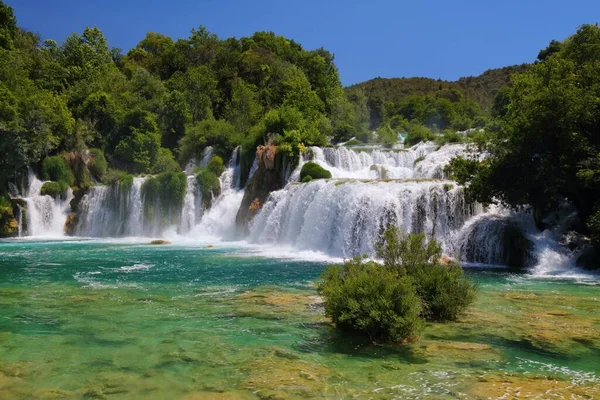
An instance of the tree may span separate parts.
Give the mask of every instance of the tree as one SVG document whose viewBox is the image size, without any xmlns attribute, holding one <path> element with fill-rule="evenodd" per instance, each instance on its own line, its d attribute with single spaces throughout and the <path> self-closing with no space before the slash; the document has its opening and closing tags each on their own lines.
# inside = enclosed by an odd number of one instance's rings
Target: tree
<svg viewBox="0 0 600 400">
<path fill-rule="evenodd" d="M 17 22 L 13 12 L 13 9 L 2 1 L 0 1 L 0 49 L 5 49 L 9 50 L 13 48 L 13 41 L 15 37 L 17 30 Z"/>
</svg>

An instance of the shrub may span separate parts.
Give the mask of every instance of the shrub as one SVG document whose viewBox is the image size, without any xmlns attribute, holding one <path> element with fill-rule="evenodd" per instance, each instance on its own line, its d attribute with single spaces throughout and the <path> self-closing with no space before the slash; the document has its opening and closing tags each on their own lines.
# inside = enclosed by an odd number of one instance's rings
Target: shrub
<svg viewBox="0 0 600 400">
<path fill-rule="evenodd" d="M 422 315 L 426 319 L 432 321 L 449 321 L 456 320 L 460 314 L 472 304 L 476 297 L 476 288 L 469 279 L 463 277 L 464 271 L 457 263 L 451 263 L 444 265 L 438 262 L 429 264 L 422 264 L 410 274 L 416 286 L 417 293 L 422 300 L 424 305 Z"/>
<path fill-rule="evenodd" d="M 311 175 L 306 175 L 302 180 L 302 181 L 300 182 L 305 183 L 312 181 L 313 179 Z"/>
<path fill-rule="evenodd" d="M 114 169 L 109 169 L 103 176 L 102 182 L 107 185 L 119 185 L 125 188 L 131 188 L 133 184 L 133 180 L 134 176 L 133 175 L 123 171 Z"/>
<path fill-rule="evenodd" d="M 403 235 L 397 228 L 392 226 L 385 231 L 380 242 L 376 244 L 377 256 L 383 260 L 382 264 L 373 261 L 365 262 L 359 258 L 347 261 L 341 266 L 333 266 L 326 269 L 318 286 L 318 290 L 325 300 L 325 312 L 339 328 L 353 330 L 366 334 L 373 341 L 384 341 L 397 342 L 417 336 L 426 321 L 442 321 L 455 320 L 476 298 L 476 288 L 469 279 L 464 278 L 462 268 L 457 264 L 442 265 L 440 261 L 441 247 L 433 238 L 426 242 L 425 234 L 415 234 Z"/>
<path fill-rule="evenodd" d="M 211 158 L 211 159 L 208 164 L 207 169 L 211 172 L 216 176 L 218 177 L 223 173 L 225 168 L 223 160 L 220 156 L 216 155 Z"/>
<path fill-rule="evenodd" d="M 423 321 L 419 316 L 421 309 L 421 301 L 417 295 L 410 278 L 406 276 L 399 278 L 395 272 L 373 261 L 365 262 L 358 257 L 345 262 L 343 266 L 334 266 L 326 269 L 318 286 L 318 291 L 325 299 L 325 314 L 331 318 L 338 328 L 361 332 L 368 336 L 372 341 L 399 342 L 409 338 L 416 337 L 421 331 L 424 325 Z"/>
<path fill-rule="evenodd" d="M 158 151 L 155 163 L 153 164 L 151 169 L 153 173 L 159 174 L 168 172 L 173 173 L 180 172 L 181 170 L 180 165 L 176 162 L 172 152 L 168 149 L 164 148 L 160 148 Z"/>
<path fill-rule="evenodd" d="M 75 179 L 73 173 L 64 158 L 60 156 L 52 156 L 44 159 L 42 163 L 42 175 L 44 179 L 49 180 L 56 182 L 61 181 L 65 182 L 68 186 L 73 185 Z"/>
<path fill-rule="evenodd" d="M 220 182 L 218 178 L 214 173 L 209 170 L 205 168 L 199 168 L 196 177 L 202 196 L 202 204 L 205 209 L 210 208 L 212 204 L 212 198 L 218 196 L 220 192 Z"/>
<path fill-rule="evenodd" d="M 98 180 L 102 180 L 103 176 L 107 173 L 107 162 L 103 152 L 99 149 L 90 149 L 90 159 L 88 163 L 88 169 Z"/>
<path fill-rule="evenodd" d="M 43 184 L 41 191 L 41 195 L 48 195 L 55 198 L 60 197 L 64 197 L 69 187 L 69 185 L 63 181 L 55 182 L 50 181 Z"/>
<path fill-rule="evenodd" d="M 314 179 L 328 179 L 332 177 L 331 172 L 323 168 L 319 165 L 313 162 L 308 162 L 303 165 L 300 174 L 300 178 L 302 182 L 306 176 L 310 176 Z"/>
</svg>

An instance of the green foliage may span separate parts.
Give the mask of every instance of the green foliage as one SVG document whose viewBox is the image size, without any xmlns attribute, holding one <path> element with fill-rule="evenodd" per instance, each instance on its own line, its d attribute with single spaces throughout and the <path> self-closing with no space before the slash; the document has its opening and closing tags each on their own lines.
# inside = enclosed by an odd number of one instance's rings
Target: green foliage
<svg viewBox="0 0 600 400">
<path fill-rule="evenodd" d="M 590 233 L 594 234 L 596 224 L 594 219 L 599 207 L 597 200 L 600 195 L 600 163 L 598 159 L 600 144 L 598 137 L 600 130 L 600 117 L 597 104 L 600 97 L 600 28 L 595 25 L 582 25 L 575 34 L 561 43 L 551 42 L 548 48 L 540 52 L 539 60 L 525 72 L 513 76 L 513 86 L 501 92 L 494 107 L 497 118 L 493 131 L 482 148 L 490 157 L 480 164 L 472 160 L 457 160 L 450 165 L 454 175 L 462 182 L 469 183 L 469 190 L 477 200 L 485 202 L 499 201 L 510 206 L 517 207 L 528 204 L 532 206 L 538 224 L 545 213 L 554 210 L 559 202 L 566 198 L 576 206 Z"/>
<path fill-rule="evenodd" d="M 301 182 L 303 183 L 307 183 L 313 180 L 312 176 L 310 175 L 306 175 L 302 178 Z"/>
<path fill-rule="evenodd" d="M 377 256 L 382 259 L 383 264 L 372 261 L 365 262 L 360 258 L 349 259 L 341 266 L 328 267 L 324 272 L 318 285 L 318 290 L 325 300 L 325 314 L 331 318 L 338 328 L 347 329 L 360 332 L 368 336 L 372 341 L 399 342 L 418 336 L 426 320 L 433 321 L 443 321 L 454 320 L 472 304 L 475 299 L 477 288 L 468 279 L 464 278 L 462 269 L 458 264 L 441 265 L 441 248 L 433 238 L 426 243 L 424 234 L 403 235 L 397 228 L 392 226 L 385 231 L 381 242 L 377 244 Z"/>
<path fill-rule="evenodd" d="M 426 127 L 421 125 L 407 124 L 407 136 L 404 144 L 411 146 L 417 144 L 421 142 L 425 142 L 435 140 L 436 136 L 432 133 L 430 129 Z"/>
<path fill-rule="evenodd" d="M 41 189 L 41 195 L 48 195 L 55 198 L 62 197 L 64 198 L 69 186 L 66 182 L 62 181 L 54 182 L 50 181 L 44 183 Z"/>
<path fill-rule="evenodd" d="M 223 160 L 220 156 L 216 155 L 214 156 L 213 156 L 209 162 L 207 167 L 208 171 L 212 172 L 215 176 L 220 177 L 223 172 L 225 168 L 224 165 Z"/>
<path fill-rule="evenodd" d="M 308 162 L 303 165 L 300 174 L 300 178 L 302 182 L 305 177 L 309 176 L 313 179 L 329 179 L 332 177 L 331 172 L 325 169 L 319 165 L 313 162 Z"/>
<path fill-rule="evenodd" d="M 14 45 L 13 42 L 15 37 L 17 33 L 16 18 L 14 16 L 12 7 L 11 7 L 0 1 L 0 49 L 12 49 Z"/>
<path fill-rule="evenodd" d="M 106 159 L 102 150 L 98 149 L 90 149 L 90 158 L 88 164 L 88 169 L 98 180 L 102 180 L 107 171 L 108 165 Z"/>
<path fill-rule="evenodd" d="M 202 197 L 202 201 L 204 209 L 208 209 L 212 204 L 213 197 L 217 197 L 220 193 L 221 188 L 220 186 L 220 182 L 217 175 L 214 174 L 211 170 L 203 168 L 199 168 L 196 176 Z"/>
<path fill-rule="evenodd" d="M 144 198 L 145 216 L 151 219 L 156 217 L 154 214 L 158 206 L 160 217 L 167 217 L 180 210 L 185 197 L 187 185 L 187 178 L 184 172 L 166 172 L 148 178 L 144 182 L 141 189 Z"/>
<path fill-rule="evenodd" d="M 160 173 L 167 172 L 173 173 L 181 171 L 181 168 L 175 159 L 172 153 L 169 149 L 163 148 L 159 148 L 155 161 L 151 166 L 151 172 L 156 174 Z"/>
<path fill-rule="evenodd" d="M 192 125 L 188 127 L 186 134 L 180 143 L 179 152 L 179 158 L 182 163 L 186 163 L 192 159 L 199 160 L 205 147 L 209 146 L 213 146 L 219 149 L 224 153 L 230 153 L 240 142 L 242 135 L 237 131 L 233 125 L 223 120 L 208 119 Z"/>
<path fill-rule="evenodd" d="M 395 130 L 391 128 L 389 124 L 386 124 L 377 129 L 377 136 L 379 141 L 386 146 L 390 146 L 390 147 L 398 142 L 398 135 Z"/>
<path fill-rule="evenodd" d="M 338 328 L 355 331 L 365 334 L 374 342 L 398 342 L 418 336 L 424 327 L 424 323 L 419 316 L 421 309 L 421 301 L 417 295 L 409 277 L 398 277 L 395 272 L 373 261 L 365 262 L 358 257 L 345 262 L 343 266 L 333 266 L 326 269 L 318 286 L 318 293 L 325 298 L 325 314 L 331 318 Z"/>
<path fill-rule="evenodd" d="M 44 159 L 42 165 L 42 177 L 47 180 L 51 180 L 56 182 L 61 181 L 65 182 L 69 186 L 74 184 L 75 178 L 68 164 L 64 158 L 60 156 L 52 156 Z"/>
<path fill-rule="evenodd" d="M 132 188 L 134 176 L 133 175 L 123 171 L 114 169 L 108 169 L 106 173 L 103 175 L 102 180 L 103 183 L 110 186 L 119 185 L 124 188 Z"/>
</svg>

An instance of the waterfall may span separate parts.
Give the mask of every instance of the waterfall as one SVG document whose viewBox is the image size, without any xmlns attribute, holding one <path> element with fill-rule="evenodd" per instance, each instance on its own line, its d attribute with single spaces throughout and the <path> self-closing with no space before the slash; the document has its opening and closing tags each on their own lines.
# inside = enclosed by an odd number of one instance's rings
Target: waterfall
<svg viewBox="0 0 600 400">
<path fill-rule="evenodd" d="M 371 179 L 415 179 L 419 178 L 444 179 L 443 167 L 454 157 L 465 153 L 468 147 L 463 144 L 453 144 L 444 146 L 436 150 L 437 144 L 429 142 L 420 144 L 407 149 L 389 150 L 375 149 L 356 151 L 345 147 L 327 148 L 311 147 L 312 161 L 329 170 L 334 178 Z M 302 157 L 301 164 L 306 161 L 306 157 Z"/>
<path fill-rule="evenodd" d="M 273 193 L 261 211 L 251 223 L 249 240 L 254 243 L 287 245 L 300 250 L 320 251 L 329 255 L 347 257 L 374 253 L 374 243 L 390 224 L 398 225 L 406 232 L 424 232 L 440 240 L 444 249 L 449 252 L 453 250 L 451 238 L 457 233 L 468 218 L 484 211 L 481 206 L 468 203 L 464 197 L 464 190 L 448 181 L 431 181 L 421 182 L 407 181 L 379 182 L 318 180 L 303 184 L 291 184 L 282 190 Z"/>
<path fill-rule="evenodd" d="M 64 226 L 69 210 L 69 203 L 73 197 L 73 193 L 70 187 L 67 191 L 67 195 L 65 199 L 58 198 L 56 199 L 48 195 L 41 195 L 41 191 L 42 187 L 45 182 L 38 179 L 30 168 L 29 170 L 28 177 L 29 186 L 24 200 L 27 206 L 27 232 L 28 236 L 59 237 L 64 236 Z"/>
<path fill-rule="evenodd" d="M 79 206 L 79 223 L 75 231 L 78 236 L 99 237 L 138 236 L 143 234 L 144 221 L 143 216 L 143 204 L 141 192 L 141 188 L 145 180 L 145 177 L 135 177 L 131 186 L 117 183 L 110 186 L 100 185 L 90 187 L 81 200 Z"/>
<path fill-rule="evenodd" d="M 202 205 L 201 207 L 202 196 L 198 186 L 197 180 L 195 175 L 189 175 L 187 178 L 186 193 L 182 210 L 179 229 L 179 232 L 183 234 L 188 233 L 199 221 L 202 216 Z"/>
<path fill-rule="evenodd" d="M 239 148 L 235 148 L 227 167 L 219 178 L 221 190 L 220 194 L 213 202 L 212 207 L 203 214 L 200 221 L 188 235 L 191 238 L 208 238 L 233 239 L 237 237 L 235 218 L 243 198 L 243 191 L 240 187 L 240 179 Z"/>
</svg>

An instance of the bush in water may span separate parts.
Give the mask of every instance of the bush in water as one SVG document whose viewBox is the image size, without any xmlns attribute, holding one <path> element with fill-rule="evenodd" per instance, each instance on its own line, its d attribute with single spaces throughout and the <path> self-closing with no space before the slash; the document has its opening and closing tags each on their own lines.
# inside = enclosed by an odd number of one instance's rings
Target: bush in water
<svg viewBox="0 0 600 400">
<path fill-rule="evenodd" d="M 477 288 L 469 279 L 464 278 L 462 269 L 458 264 L 450 263 L 446 266 L 440 262 L 441 248 L 433 238 L 426 243 L 424 234 L 402 234 L 397 228 L 392 226 L 385 231 L 381 242 L 376 245 L 378 257 L 382 259 L 383 264 L 372 261 L 366 262 L 359 258 L 347 261 L 341 266 L 334 266 L 327 268 L 318 284 L 318 290 L 325 300 L 325 312 L 340 329 L 351 329 L 366 334 L 372 341 L 399 342 L 416 337 L 426 321 L 445 321 L 454 320 L 475 300 Z"/>
<path fill-rule="evenodd" d="M 331 318 L 338 328 L 356 331 L 366 334 L 373 342 L 399 342 L 419 335 L 424 325 L 424 321 L 420 317 L 422 303 L 417 295 L 411 279 L 407 276 L 399 277 L 396 272 L 373 261 L 364 262 L 360 257 L 345 261 L 343 266 L 333 266 L 326 269 L 318 288 L 319 292 L 325 299 L 325 314 Z"/>
</svg>

